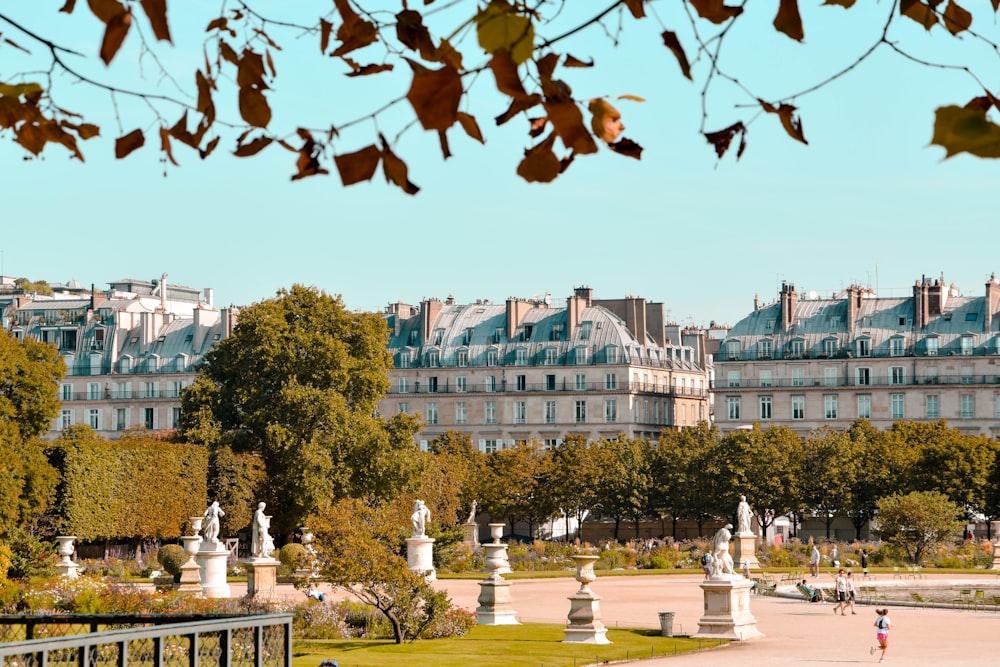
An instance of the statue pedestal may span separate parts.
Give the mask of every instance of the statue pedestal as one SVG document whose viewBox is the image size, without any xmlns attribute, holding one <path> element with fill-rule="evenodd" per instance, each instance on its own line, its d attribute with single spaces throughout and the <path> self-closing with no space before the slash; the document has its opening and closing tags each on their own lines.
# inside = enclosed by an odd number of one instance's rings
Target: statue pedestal
<svg viewBox="0 0 1000 667">
<path fill-rule="evenodd" d="M 993 545 L 993 561 L 990 569 L 996 570 L 1000 570 L 1000 540 Z"/>
<path fill-rule="evenodd" d="M 200 580 L 200 568 L 196 559 L 200 544 L 200 537 L 196 535 L 192 536 L 184 536 L 181 538 L 184 544 L 185 552 L 189 555 L 188 559 L 181 567 L 179 591 L 187 593 L 200 594 L 202 591 Z"/>
<path fill-rule="evenodd" d="M 590 588 L 590 584 L 597 579 L 593 568 L 600 556 L 585 554 L 578 554 L 573 556 L 577 566 L 576 578 L 581 584 L 580 589 L 570 597 L 571 607 L 568 617 L 569 622 L 564 631 L 563 643 L 608 644 L 612 643 L 606 637 L 607 629 L 602 622 L 598 596 Z"/>
<path fill-rule="evenodd" d="M 733 536 L 734 544 L 734 567 L 738 572 L 742 567 L 745 562 L 749 562 L 750 568 L 759 569 L 760 565 L 755 553 L 756 536 L 752 533 L 737 533 Z"/>
<path fill-rule="evenodd" d="M 66 578 L 77 578 L 79 565 L 72 560 L 72 556 L 75 551 L 74 542 L 77 536 L 57 536 L 56 538 L 59 543 L 57 550 L 60 559 L 55 568 L 59 575 Z"/>
<path fill-rule="evenodd" d="M 268 557 L 264 558 L 254 557 L 243 562 L 247 572 L 247 598 L 262 598 L 269 599 L 274 597 L 276 583 L 276 572 L 279 562 L 273 558 Z"/>
<path fill-rule="evenodd" d="M 231 597 L 231 591 L 226 579 L 229 552 L 220 541 L 207 541 L 203 540 L 196 557 L 200 570 L 200 581 L 203 595 L 208 598 L 216 598 Z"/>
<path fill-rule="evenodd" d="M 406 539 L 407 547 L 407 561 L 409 570 L 424 575 L 427 581 L 432 581 L 436 580 L 436 572 L 433 562 L 433 545 L 436 539 L 425 537 L 411 537 Z"/>
<path fill-rule="evenodd" d="M 698 584 L 704 592 L 704 613 L 699 622 L 698 632 L 691 637 L 696 638 L 727 639 L 741 641 L 765 636 L 756 628 L 756 620 L 750 611 L 750 590 L 753 582 L 740 575 L 721 575 Z"/>
<path fill-rule="evenodd" d="M 479 533 L 479 527 L 477 523 L 473 522 L 463 524 L 463 544 L 468 548 L 472 550 L 478 549 L 479 545 L 479 541 L 478 537 Z"/>
<path fill-rule="evenodd" d="M 497 575 L 480 582 L 481 591 L 477 600 L 480 606 L 475 609 L 479 625 L 514 625 L 519 624 L 512 606 L 511 582 L 504 580 Z"/>
</svg>

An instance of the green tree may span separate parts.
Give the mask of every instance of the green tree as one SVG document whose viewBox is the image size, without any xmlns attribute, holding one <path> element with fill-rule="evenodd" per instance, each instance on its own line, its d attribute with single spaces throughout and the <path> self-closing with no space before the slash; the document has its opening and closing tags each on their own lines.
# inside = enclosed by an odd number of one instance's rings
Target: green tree
<svg viewBox="0 0 1000 667">
<path fill-rule="evenodd" d="M 806 506 L 824 521 L 827 539 L 831 538 L 831 526 L 837 516 L 846 515 L 851 505 L 852 491 L 857 484 L 861 463 L 857 443 L 847 432 L 829 428 L 821 428 L 813 431 L 803 442 L 801 497 Z"/>
<path fill-rule="evenodd" d="M 557 509 L 554 497 L 546 487 L 550 469 L 548 453 L 533 442 L 521 442 L 513 446 L 489 454 L 485 456 L 486 480 L 482 487 L 482 507 L 495 519 L 503 519 L 510 523 L 512 534 L 518 521 L 528 523 L 530 536 L 534 538 L 534 529 L 543 521 L 551 517 Z"/>
<path fill-rule="evenodd" d="M 959 518 L 963 510 L 942 493 L 935 491 L 915 491 L 904 495 L 894 494 L 881 499 L 878 503 L 878 534 L 885 540 L 903 549 L 912 563 L 918 565 L 922 562 L 922 557 L 936 545 L 957 534 L 963 524 Z"/>
<path fill-rule="evenodd" d="M 250 524 L 259 498 L 264 497 L 264 490 L 268 480 L 263 461 L 257 453 L 251 452 L 237 453 L 227 446 L 220 446 L 210 450 L 208 462 L 208 499 L 218 501 L 226 513 L 225 521 L 228 528 L 237 530 Z"/>
<path fill-rule="evenodd" d="M 676 540 L 678 520 L 687 517 L 696 520 L 700 533 L 704 522 L 712 513 L 708 504 L 711 498 L 711 468 L 705 468 L 717 446 L 719 437 L 717 430 L 707 422 L 701 422 L 695 426 L 675 431 L 662 431 L 658 444 L 652 451 L 651 466 L 652 485 L 650 493 L 650 502 L 655 512 L 662 517 L 667 515 L 671 520 L 671 534 Z"/>
<path fill-rule="evenodd" d="M 633 519 L 635 523 L 635 536 L 639 538 L 639 523 L 649 505 L 649 494 L 652 484 L 648 451 L 645 441 L 623 437 L 613 440 L 603 438 L 593 445 L 597 448 L 597 459 L 599 463 L 600 476 L 597 486 L 597 506 L 601 514 L 613 518 L 615 522 L 614 539 L 618 540 L 621 521 L 627 518 Z"/>
<path fill-rule="evenodd" d="M 569 434 L 552 451 L 552 463 L 549 483 L 554 505 L 564 516 L 566 540 L 570 538 L 570 519 L 576 519 L 577 539 L 582 533 L 583 522 L 593 511 L 597 504 L 597 496 L 601 471 L 597 447 L 592 447 L 585 437 L 578 434 Z"/>
<path fill-rule="evenodd" d="M 584 96 L 572 92 L 577 80 L 593 91 L 593 74 L 582 68 L 602 68 L 591 50 L 600 43 L 624 49 L 648 39 L 677 63 L 660 78 L 702 100 L 700 133 L 720 158 L 734 146 L 738 157 L 746 148 L 749 122 L 761 114 L 793 140 L 807 144 L 799 108 L 808 94 L 858 70 L 866 59 L 884 56 L 953 72 L 980 70 L 978 46 L 997 48 L 977 26 L 993 19 L 999 4 L 966 10 L 955 0 L 907 0 L 865 13 L 851 0 L 805 3 L 792 0 L 762 4 L 716 0 L 688 0 L 670 12 L 647 0 L 607 0 L 598 6 L 549 0 L 533 2 L 455 0 L 423 9 L 406 2 L 396 14 L 375 2 L 339 0 L 304 6 L 286 3 L 275 16 L 245 0 L 232 7 L 170 1 L 142 2 L 111 0 L 84 3 L 68 0 L 61 7 L 65 27 L 97 18 L 104 26 L 104 38 L 90 49 L 56 40 L 54 20 L 32 3 L 16 3 L 0 13 L 9 64 L 0 90 L 5 98 L 2 128 L 30 155 L 40 155 L 50 143 L 83 160 L 82 142 L 100 136 L 91 96 L 74 97 L 73 83 L 110 92 L 117 121 L 130 128 L 114 141 L 115 156 L 122 158 L 144 146 L 151 125 L 165 164 L 177 164 L 182 145 L 206 159 L 220 145 L 235 146 L 234 155 L 246 158 L 280 146 L 295 152 L 293 180 L 337 171 L 345 186 L 372 179 L 380 165 L 386 180 L 411 195 L 419 191 L 388 139 L 417 124 L 435 136 L 446 159 L 458 132 L 484 144 L 487 133 L 476 116 L 494 118 L 497 126 L 515 119 L 524 124 L 525 142 L 535 141 L 517 165 L 517 174 L 531 182 L 551 182 L 578 158 L 606 150 L 639 159 L 643 147 L 622 135 L 622 114 L 608 99 L 635 103 L 643 91 L 607 89 Z M 945 148 L 947 157 L 960 152 L 997 158 L 1000 127 L 990 120 L 996 99 L 982 90 L 968 105 L 945 99 L 936 112 L 932 142 Z M 818 76 L 798 90 L 754 90 L 755 73 L 740 48 L 787 47 L 806 60 L 811 54 Z M 343 73 L 342 85 L 369 90 L 355 81 L 375 76 L 407 94 L 359 105 L 351 102 L 372 97 L 338 90 L 328 117 L 299 100 L 321 96 L 313 79 L 288 76 L 291 69 L 315 71 L 327 85 Z M 831 17 L 833 11 L 858 33 L 874 35 L 858 55 L 809 51 L 806 32 Z M 932 62 L 916 51 L 915 22 L 954 57 L 946 63 Z M 495 83 L 497 95 L 481 95 L 473 84 L 484 72 Z M 139 100 L 141 112 L 125 113 L 118 105 L 126 98 Z M 104 65 L 116 64 L 105 76 L 93 73 L 98 55 Z M 169 82 L 169 88 L 154 88 L 149 81 Z M 349 144 L 344 135 L 350 128 L 356 136 Z M 739 39 L 754 29 L 752 42 Z M 990 79 L 980 71 L 974 82 Z"/>
<path fill-rule="evenodd" d="M 385 420 L 377 415 L 378 400 L 388 388 L 392 360 L 387 350 L 388 330 L 377 314 L 349 312 L 340 299 L 313 288 L 296 285 L 241 311 L 234 333 L 210 350 L 195 382 L 182 394 L 182 435 L 215 447 L 225 445 L 240 453 L 253 452 L 261 457 L 269 479 L 261 498 L 274 508 L 274 529 L 291 533 L 321 503 L 341 498 L 368 496 L 391 498 L 412 486 L 419 472 L 418 451 L 413 442 L 418 420 L 402 413 Z"/>
<path fill-rule="evenodd" d="M 949 428 L 944 419 L 930 424 L 911 422 L 894 426 L 893 431 L 905 445 L 914 448 L 917 456 L 911 475 L 912 488 L 916 490 L 939 491 L 971 512 L 977 512 L 985 504 L 989 475 L 996 455 L 997 443 L 989 438 L 963 434 L 957 429 Z"/>
<path fill-rule="evenodd" d="M 401 551 L 403 541 L 399 526 L 409 526 L 407 501 L 399 500 L 374 506 L 358 499 L 344 499 L 332 505 L 321 506 L 309 524 L 315 527 L 317 553 L 322 564 L 320 575 L 322 579 L 346 591 L 381 612 L 392 626 L 396 644 L 414 640 L 451 606 L 445 591 L 434 591 L 421 574 L 410 571 Z"/>
</svg>

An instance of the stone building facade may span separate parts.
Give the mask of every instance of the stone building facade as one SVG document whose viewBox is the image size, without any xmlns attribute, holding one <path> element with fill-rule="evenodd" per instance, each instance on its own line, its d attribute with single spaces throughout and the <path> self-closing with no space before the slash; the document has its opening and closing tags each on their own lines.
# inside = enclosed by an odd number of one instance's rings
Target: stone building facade
<svg viewBox="0 0 1000 667">
<path fill-rule="evenodd" d="M 756 303 L 753 312 L 733 326 L 721 343 L 715 362 L 715 422 L 723 432 L 759 423 L 788 426 L 801 433 L 827 425 L 843 428 L 858 418 L 866 418 L 881 430 L 898 420 L 947 420 L 950 425 L 968 433 L 999 436 L 1000 430 L 1000 284 L 994 274 L 986 282 L 983 296 L 962 296 L 956 286 L 922 277 L 906 297 L 880 298 L 872 290 L 854 285 L 828 298 L 799 293 L 791 282 L 782 285 L 777 302 L 766 305 Z"/>
<path fill-rule="evenodd" d="M 577 288 L 562 306 L 552 306 L 552 299 L 508 299 L 504 305 L 482 301 L 466 304 L 427 298 L 418 307 L 400 303 L 390 304 L 384 313 L 391 333 L 389 348 L 396 364 L 391 374 L 392 387 L 379 405 L 383 416 L 403 412 L 418 414 L 426 424 L 417 439 L 422 447 L 448 430 L 467 433 L 481 450 L 489 453 L 521 441 L 533 441 L 551 448 L 571 432 L 592 439 L 626 436 L 656 438 L 662 429 L 675 429 L 709 419 L 709 370 L 703 334 L 686 332 L 666 321 L 664 305 L 636 297 L 608 300 L 594 299 L 591 288 Z"/>
</svg>

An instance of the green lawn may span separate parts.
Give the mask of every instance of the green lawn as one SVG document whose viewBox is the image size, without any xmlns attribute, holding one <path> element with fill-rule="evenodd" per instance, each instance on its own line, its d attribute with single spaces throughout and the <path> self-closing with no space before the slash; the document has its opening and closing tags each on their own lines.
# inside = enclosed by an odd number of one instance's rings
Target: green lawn
<svg viewBox="0 0 1000 667">
<path fill-rule="evenodd" d="M 405 665 L 409 667 L 466 667 L 471 664 L 483 667 L 570 667 L 666 655 L 716 646 L 719 641 L 661 637 L 655 630 L 610 629 L 606 635 L 613 644 L 600 646 L 562 643 L 564 626 L 557 624 L 524 624 L 504 626 L 477 626 L 464 638 L 424 640 L 402 645 L 383 640 L 295 640 L 293 667 L 316 667 L 322 660 L 332 658 L 338 661 L 340 667 L 383 667 L 387 665 Z"/>
</svg>

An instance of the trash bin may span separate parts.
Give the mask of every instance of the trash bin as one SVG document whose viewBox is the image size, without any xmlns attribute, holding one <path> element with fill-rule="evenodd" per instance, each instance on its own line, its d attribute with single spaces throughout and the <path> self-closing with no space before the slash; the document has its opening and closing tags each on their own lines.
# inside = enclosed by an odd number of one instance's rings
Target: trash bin
<svg viewBox="0 0 1000 667">
<path fill-rule="evenodd" d="M 673 637 L 673 626 L 674 612 L 660 612 L 659 617 L 661 628 L 661 636 L 668 637 Z"/>
</svg>

